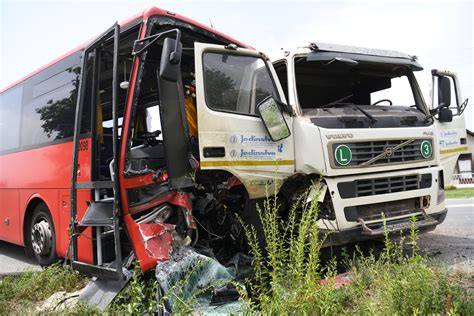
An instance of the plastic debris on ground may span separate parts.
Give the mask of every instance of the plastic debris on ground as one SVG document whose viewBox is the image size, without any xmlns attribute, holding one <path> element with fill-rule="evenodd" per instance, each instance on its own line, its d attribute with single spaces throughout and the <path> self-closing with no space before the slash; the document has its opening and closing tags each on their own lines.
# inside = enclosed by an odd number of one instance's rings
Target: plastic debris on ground
<svg viewBox="0 0 474 316">
<path fill-rule="evenodd" d="M 236 277 L 239 273 L 239 266 L 246 263 L 250 263 L 249 259 L 244 255 L 238 254 L 232 258 L 228 269 L 215 259 L 197 252 L 193 248 L 186 246 L 174 249 L 169 261 L 158 262 L 155 274 L 162 291 L 160 296 L 165 298 L 165 309 L 169 312 L 173 313 L 188 312 L 192 310 L 193 313 L 210 315 L 215 314 L 237 314 L 242 313 L 248 308 L 245 304 L 238 300 L 239 296 L 237 286 L 244 290 L 244 286 L 236 282 Z"/>
<path fill-rule="evenodd" d="M 64 291 L 60 291 L 53 294 L 42 303 L 41 306 L 37 307 L 36 312 L 39 313 L 48 313 L 66 311 L 72 311 L 76 307 L 78 303 L 79 295 L 80 291 L 69 293 Z"/>
<path fill-rule="evenodd" d="M 330 281 L 334 282 L 334 288 L 338 289 L 351 283 L 353 279 L 354 278 L 353 273 L 349 272 L 343 272 L 345 273 L 341 273 L 335 276 L 333 280 L 326 279 L 322 279 L 320 282 L 320 284 L 324 285 L 329 283 Z"/>
</svg>

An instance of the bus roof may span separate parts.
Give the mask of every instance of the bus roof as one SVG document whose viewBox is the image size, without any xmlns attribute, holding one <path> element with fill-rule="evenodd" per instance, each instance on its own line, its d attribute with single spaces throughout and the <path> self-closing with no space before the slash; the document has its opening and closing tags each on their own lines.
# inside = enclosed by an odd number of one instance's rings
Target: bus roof
<svg viewBox="0 0 474 316">
<path fill-rule="evenodd" d="M 160 15 L 176 18 L 185 22 L 196 26 L 221 37 L 242 47 L 254 49 L 252 47 L 237 40 L 203 24 L 181 15 L 162 9 L 155 7 L 150 7 L 141 12 L 136 14 L 129 18 L 119 23 L 122 28 L 130 25 L 135 22 L 142 21 L 146 23 L 151 16 Z M 61 55 L 48 63 L 26 75 L 17 80 L 5 87 L 0 89 L 0 94 L 47 68 L 74 53 L 83 49 L 97 37 L 95 37 L 90 39 L 73 49 Z"/>
</svg>

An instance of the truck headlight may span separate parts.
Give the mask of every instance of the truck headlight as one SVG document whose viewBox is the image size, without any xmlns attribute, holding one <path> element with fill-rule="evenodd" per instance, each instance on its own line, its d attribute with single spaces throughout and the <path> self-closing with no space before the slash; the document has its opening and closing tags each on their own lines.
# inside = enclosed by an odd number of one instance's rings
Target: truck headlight
<svg viewBox="0 0 474 316">
<path fill-rule="evenodd" d="M 443 170 L 440 170 L 438 176 L 438 185 L 437 200 L 437 204 L 438 204 L 442 203 L 445 199 L 444 181 L 444 177 Z"/>
</svg>

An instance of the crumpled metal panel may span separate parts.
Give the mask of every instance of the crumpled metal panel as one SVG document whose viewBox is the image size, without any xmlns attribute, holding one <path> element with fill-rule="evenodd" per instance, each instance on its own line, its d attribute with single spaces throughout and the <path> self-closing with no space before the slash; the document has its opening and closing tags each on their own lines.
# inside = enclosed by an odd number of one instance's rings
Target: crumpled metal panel
<svg viewBox="0 0 474 316">
<path fill-rule="evenodd" d="M 149 270 L 155 267 L 157 261 L 168 260 L 172 245 L 173 245 L 173 237 L 174 225 L 164 223 L 142 224 L 137 224 L 130 215 L 126 215 L 124 218 L 131 241 L 133 245 L 135 254 L 140 265 L 141 270 L 144 272 Z"/>
<path fill-rule="evenodd" d="M 173 240 L 172 234 L 175 229 L 175 226 L 171 224 L 161 223 L 156 223 L 152 224 L 148 223 L 149 224 L 138 224 L 138 226 L 144 245 L 146 251 L 149 256 L 159 261 L 168 260 Z"/>
<path fill-rule="evenodd" d="M 180 244 L 187 244 L 189 241 L 179 238 L 175 229 L 175 225 L 164 223 L 153 223 L 137 224 L 130 214 L 126 214 L 123 218 L 138 261 L 143 272 L 151 269 L 155 267 L 158 261 L 162 261 L 169 260 L 172 247 Z M 159 201 L 163 203 L 167 202 L 180 207 L 185 211 L 185 219 L 188 227 L 192 229 L 197 229 L 192 214 L 192 205 L 189 194 L 182 192 L 173 191 L 164 201 Z"/>
</svg>

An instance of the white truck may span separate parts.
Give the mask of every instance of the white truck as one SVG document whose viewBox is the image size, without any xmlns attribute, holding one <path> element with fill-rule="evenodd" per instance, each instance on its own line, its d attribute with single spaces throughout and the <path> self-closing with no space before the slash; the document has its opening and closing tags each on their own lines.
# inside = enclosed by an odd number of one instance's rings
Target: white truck
<svg viewBox="0 0 474 316">
<path fill-rule="evenodd" d="M 468 101 L 461 103 L 460 87 L 455 73 L 445 71 L 433 70 L 433 90 L 431 111 L 426 104 L 413 72 L 423 70 L 416 57 L 397 52 L 319 43 L 312 43 L 292 51 L 281 51 L 279 56 L 273 59 L 273 64 L 293 115 L 287 120 L 292 135 L 282 143 L 286 147 L 294 147 L 294 151 L 289 151 L 283 159 L 295 161 L 293 179 L 310 177 L 314 175 L 321 176 L 327 187 L 320 206 L 320 228 L 331 232 L 326 244 L 340 244 L 383 235 L 382 211 L 387 221 L 387 229 L 391 232 L 409 229 L 409 216 L 416 215 L 420 232 L 432 230 L 445 219 L 447 212 L 444 202 L 444 183 L 450 179 L 458 155 L 467 149 L 463 112 Z M 451 104 L 451 84 L 455 91 L 455 103 Z"/>
<path fill-rule="evenodd" d="M 413 72 L 423 70 L 416 57 L 397 52 L 327 44 L 312 44 L 290 52 L 282 50 L 280 58 L 275 58 L 273 64 L 285 96 L 266 98 L 258 104 L 251 104 L 254 113 L 259 113 L 260 117 L 229 112 L 213 111 L 212 98 L 205 94 L 221 93 L 213 87 L 206 90 L 202 70 L 206 68 L 201 59 L 196 61 L 200 159 L 201 170 L 223 170 L 233 175 L 243 184 L 250 199 L 263 198 L 271 183 L 275 186 L 279 195 L 290 204 L 293 196 L 308 187 L 312 181 L 321 177 L 325 185 L 320 198 L 319 222 L 322 232 L 331 231 L 325 245 L 342 244 L 368 238 L 375 238 L 383 235 L 382 215 L 386 218 L 388 232 L 397 232 L 409 229 L 409 218 L 415 214 L 421 232 L 432 230 L 445 219 L 447 212 L 444 202 L 444 173 L 450 174 L 452 167 L 447 164 L 447 171 L 443 171 L 442 160 L 452 163 L 460 153 L 467 149 L 463 113 L 467 101 L 461 104 L 460 89 L 456 75 L 452 72 L 433 70 L 433 97 L 440 102 L 428 109 Z M 263 84 L 261 91 L 281 90 L 276 81 L 270 89 L 268 73 L 252 69 L 252 78 L 241 81 L 237 104 L 248 105 L 248 92 Z M 451 83 L 454 87 L 456 104 L 451 105 Z M 233 71 L 226 61 L 228 77 L 233 77 Z M 235 49 L 234 54 L 257 54 Z M 450 144 L 442 137 L 450 137 Z"/>
</svg>

